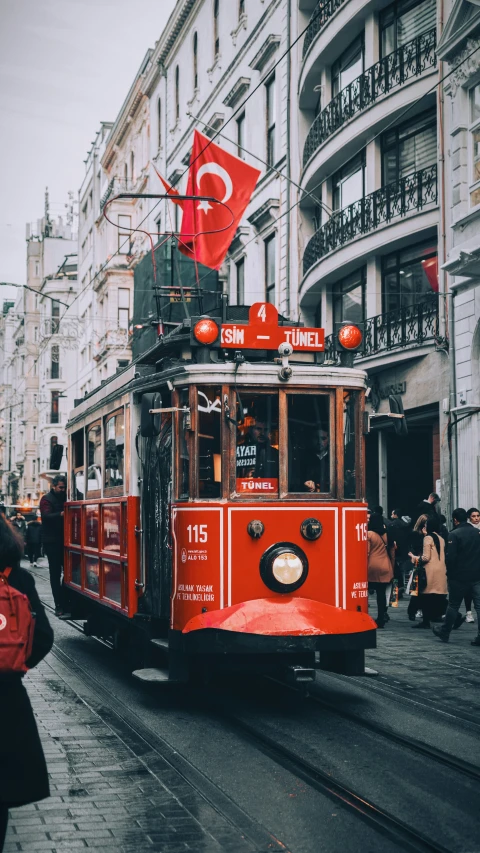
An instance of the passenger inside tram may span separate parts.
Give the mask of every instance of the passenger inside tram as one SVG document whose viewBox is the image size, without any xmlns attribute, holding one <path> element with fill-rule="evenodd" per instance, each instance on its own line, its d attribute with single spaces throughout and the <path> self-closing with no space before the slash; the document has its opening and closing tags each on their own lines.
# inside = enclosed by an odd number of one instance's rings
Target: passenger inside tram
<svg viewBox="0 0 480 853">
<path fill-rule="evenodd" d="M 243 416 L 238 425 L 237 434 L 236 465 L 237 490 L 242 491 L 250 490 L 253 484 L 241 485 L 247 480 L 257 481 L 257 491 L 278 491 L 279 460 L 278 441 L 278 398 L 268 395 L 253 395 L 244 401 L 242 412 Z"/>
</svg>

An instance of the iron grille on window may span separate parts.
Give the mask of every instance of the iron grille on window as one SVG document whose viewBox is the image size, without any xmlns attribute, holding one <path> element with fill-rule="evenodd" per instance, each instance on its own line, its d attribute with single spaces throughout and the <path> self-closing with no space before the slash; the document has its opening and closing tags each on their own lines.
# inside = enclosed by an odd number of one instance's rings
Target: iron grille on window
<svg viewBox="0 0 480 853">
<path fill-rule="evenodd" d="M 438 295 L 433 293 L 426 300 L 394 311 L 390 311 L 367 319 L 364 326 L 365 332 L 365 352 L 356 354 L 355 359 L 370 357 L 381 352 L 413 345 L 419 346 L 429 341 L 435 340 L 438 335 Z M 333 344 L 333 334 L 325 338 L 325 356 L 328 361 L 338 361 L 338 355 Z"/>
<path fill-rule="evenodd" d="M 356 114 L 370 106 L 377 100 L 392 90 L 404 84 L 407 80 L 420 75 L 426 70 L 436 65 L 436 29 L 434 28 L 423 33 L 386 56 L 368 69 L 338 93 L 320 113 L 313 122 L 306 139 L 303 155 L 304 167 L 310 158 L 326 139 Z"/>
<path fill-rule="evenodd" d="M 303 59 L 308 51 L 308 50 L 317 35 L 321 30 L 329 19 L 339 7 L 343 4 L 344 0 L 323 0 L 319 2 L 311 18 L 305 37 L 303 47 Z"/>
<path fill-rule="evenodd" d="M 323 256 L 349 242 L 358 236 L 369 232 L 397 217 L 401 217 L 414 210 L 421 210 L 428 205 L 437 203 L 437 166 L 435 164 L 387 185 L 360 199 L 341 210 L 332 214 L 325 224 L 315 233 L 306 246 L 303 262 L 303 275 Z"/>
</svg>

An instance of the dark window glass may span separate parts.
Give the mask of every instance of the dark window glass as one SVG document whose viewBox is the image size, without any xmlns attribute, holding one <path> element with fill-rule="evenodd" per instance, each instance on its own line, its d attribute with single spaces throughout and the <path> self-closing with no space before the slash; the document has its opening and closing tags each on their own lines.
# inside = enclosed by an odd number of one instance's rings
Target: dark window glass
<svg viewBox="0 0 480 853">
<path fill-rule="evenodd" d="M 275 86 L 275 78 L 274 76 L 265 84 L 266 96 L 266 116 L 267 150 L 267 155 L 266 160 L 269 165 L 274 165 L 275 161 L 275 115 L 276 109 Z"/>
<path fill-rule="evenodd" d="M 221 496 L 221 416 L 222 408 L 220 387 L 203 387 L 198 389 L 198 424 L 199 440 L 198 444 L 199 450 L 199 496 L 205 498 L 217 498 Z"/>
<path fill-rule="evenodd" d="M 238 13 L 239 18 L 245 14 L 245 0 L 239 0 Z"/>
<path fill-rule="evenodd" d="M 276 242 L 275 235 L 271 235 L 264 243 L 265 259 L 265 285 L 266 301 L 275 304 L 276 300 Z"/>
<path fill-rule="evenodd" d="M 58 333 L 59 329 L 60 307 L 60 303 L 56 301 L 52 301 L 51 305 L 52 317 L 52 334 Z"/>
<path fill-rule="evenodd" d="M 241 305 L 245 304 L 245 288 L 244 286 L 245 282 L 244 278 L 245 272 L 245 259 L 243 258 L 236 263 L 236 275 L 237 305 Z"/>
<path fill-rule="evenodd" d="M 400 126 L 389 131 L 382 136 L 382 166 L 383 172 L 382 179 L 383 185 L 398 181 L 401 178 L 431 166 L 437 162 L 436 113 L 434 109 L 426 112 L 421 116 L 404 123 Z"/>
<path fill-rule="evenodd" d="M 60 422 L 59 411 L 59 399 L 60 391 L 51 391 L 51 404 L 50 423 L 54 424 L 58 424 Z"/>
<path fill-rule="evenodd" d="M 196 31 L 193 36 L 193 85 L 195 91 L 198 87 L 198 36 Z"/>
<path fill-rule="evenodd" d="M 59 349 L 59 345 L 54 345 L 51 349 L 51 356 L 50 379 L 58 379 L 60 376 L 60 367 L 59 360 L 60 362 Z"/>
<path fill-rule="evenodd" d="M 245 112 L 237 120 L 237 156 L 244 159 L 244 153 L 243 149 L 245 142 Z"/>
<path fill-rule="evenodd" d="M 73 479 L 72 490 L 73 500 L 82 500 L 85 496 L 84 471 L 84 429 L 76 431 L 72 436 L 72 457 Z"/>
<path fill-rule="evenodd" d="M 333 300 L 334 322 L 342 322 L 361 323 L 365 317 L 366 268 L 363 268 L 351 275 L 346 277 L 335 285 L 333 296 Z"/>
<path fill-rule="evenodd" d="M 189 449 L 189 434 L 190 418 L 189 414 L 177 413 L 180 420 L 179 439 L 179 498 L 188 499 L 190 494 L 189 481 L 190 466 Z M 179 399 L 179 406 L 189 408 L 189 389 L 185 388 L 180 390 Z"/>
<path fill-rule="evenodd" d="M 175 71 L 175 122 L 179 121 L 180 113 L 180 104 L 179 81 L 179 67 L 177 64 Z"/>
<path fill-rule="evenodd" d="M 256 494 L 278 494 L 279 459 L 278 419 L 279 415 L 277 394 L 240 394 L 237 403 L 236 489 L 237 494 L 252 496 Z"/>
<path fill-rule="evenodd" d="M 383 311 L 395 311 L 413 306 L 421 302 L 426 302 L 435 300 L 438 289 L 438 259 L 436 246 L 429 243 L 424 243 L 398 253 L 393 253 L 384 257 L 382 264 L 382 283 Z"/>
<path fill-rule="evenodd" d="M 364 196 L 365 192 L 365 151 L 363 150 L 333 175 L 332 179 L 333 209 L 336 211 L 344 209 Z"/>
<path fill-rule="evenodd" d="M 288 488 L 289 492 L 326 493 L 330 492 L 331 474 L 330 431 L 330 399 L 328 395 L 304 394 L 290 394 L 288 398 Z"/>
<path fill-rule="evenodd" d="M 364 41 L 362 35 L 353 41 L 332 66 L 331 76 L 332 92 L 332 97 L 334 97 L 351 82 L 361 75 L 364 69 Z"/>
<path fill-rule="evenodd" d="M 356 423 L 355 418 L 357 393 L 352 391 L 344 391 L 344 497 L 348 499 L 353 499 L 356 495 Z"/>
<path fill-rule="evenodd" d="M 219 0 L 214 0 L 214 56 L 215 60 L 218 56 L 220 51 L 219 22 Z"/>
<path fill-rule="evenodd" d="M 158 98 L 157 105 L 157 137 L 158 147 L 160 148 L 162 144 L 162 107 L 161 98 Z"/>
<path fill-rule="evenodd" d="M 87 460 L 88 464 L 87 475 L 87 492 L 98 492 L 102 486 L 102 452 L 101 429 L 101 424 L 97 423 L 89 428 L 87 434 Z"/>
<path fill-rule="evenodd" d="M 436 21 L 436 5 L 435 0 L 423 0 L 419 2 L 415 0 L 400 0 L 389 6 L 380 13 L 380 50 L 382 58 L 408 42 L 412 41 L 417 36 L 435 27 Z"/>
<path fill-rule="evenodd" d="M 105 487 L 110 488 L 124 485 L 124 467 L 125 445 L 125 421 L 124 412 L 123 410 L 109 417 L 105 422 Z"/>
</svg>

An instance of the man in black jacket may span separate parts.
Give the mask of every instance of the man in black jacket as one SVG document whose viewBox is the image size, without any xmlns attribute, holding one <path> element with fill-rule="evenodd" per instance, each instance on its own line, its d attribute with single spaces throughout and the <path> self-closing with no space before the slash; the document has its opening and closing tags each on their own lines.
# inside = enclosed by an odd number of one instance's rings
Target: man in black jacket
<svg viewBox="0 0 480 853">
<path fill-rule="evenodd" d="M 446 559 L 449 599 L 444 625 L 433 628 L 434 633 L 444 642 L 448 642 L 450 633 L 458 616 L 459 608 L 466 592 L 471 588 L 477 616 L 480 616 L 480 537 L 476 529 L 472 525 L 468 524 L 467 513 L 463 508 L 454 509 L 452 516 L 454 527 L 448 537 Z M 476 639 L 472 641 L 472 645 L 480 646 L 480 629 Z"/>
<path fill-rule="evenodd" d="M 64 505 L 66 497 L 66 478 L 61 475 L 57 475 L 53 478 L 51 491 L 40 500 L 40 508 L 42 520 L 42 536 L 44 551 L 49 563 L 50 582 L 55 605 L 55 614 L 62 618 L 69 618 L 71 614 L 65 613 L 64 592 L 62 586 L 62 573 L 64 557 Z"/>
</svg>

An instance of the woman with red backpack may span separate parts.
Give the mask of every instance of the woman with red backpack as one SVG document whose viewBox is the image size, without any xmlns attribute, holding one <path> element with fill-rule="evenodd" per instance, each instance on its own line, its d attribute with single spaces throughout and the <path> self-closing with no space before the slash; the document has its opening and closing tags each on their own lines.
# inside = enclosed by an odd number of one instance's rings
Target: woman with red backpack
<svg viewBox="0 0 480 853">
<path fill-rule="evenodd" d="M 0 853 L 3 849 L 7 826 L 9 809 L 36 802 L 49 796 L 49 784 L 45 759 L 29 697 L 23 683 L 23 675 L 42 660 L 52 647 L 53 633 L 37 593 L 33 577 L 19 565 L 23 552 L 23 544 L 12 527 L 0 512 L 0 687 L 2 719 L 6 727 L 0 739 Z"/>
</svg>

